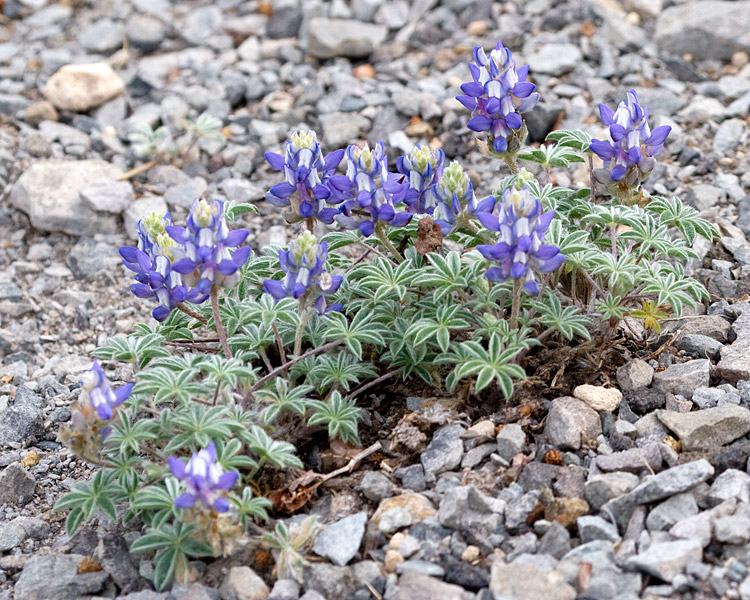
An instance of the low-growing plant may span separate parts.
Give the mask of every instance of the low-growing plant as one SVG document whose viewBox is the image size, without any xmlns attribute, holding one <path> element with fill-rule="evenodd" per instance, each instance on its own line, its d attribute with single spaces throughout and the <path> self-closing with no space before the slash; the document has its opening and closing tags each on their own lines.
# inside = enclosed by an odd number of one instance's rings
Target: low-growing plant
<svg viewBox="0 0 750 600">
<path fill-rule="evenodd" d="M 677 198 L 650 197 L 643 187 L 670 128 L 649 129 L 648 114 L 631 91 L 615 112 L 603 105 L 599 108 L 610 139 L 594 141 L 583 131 L 554 131 L 545 146 L 525 149 L 526 129 L 522 116 L 540 97 L 527 78 L 528 67 L 517 68 L 510 52 L 500 44 L 488 54 L 477 46 L 459 101 L 474 114 L 468 123 L 483 154 L 510 170 L 493 195 L 477 201 L 471 180 L 458 162 L 446 165 L 443 151 L 419 144 L 390 170 L 384 144 L 353 146 L 324 156 L 314 131 L 295 132 L 286 144 L 284 154 L 266 153 L 269 165 L 284 176 L 265 197 L 303 230 L 287 248 L 268 247 L 255 255 L 243 244 L 249 232 L 227 225 L 250 207 L 196 200 L 183 228 L 173 225 L 169 215 L 153 215 L 140 222 L 138 246 L 120 249 L 125 266 L 136 275 L 131 292 L 154 303 L 154 325 L 139 324 L 131 335 L 113 338 L 94 353 L 103 360 L 132 362 L 137 381 L 114 390 L 97 362 L 82 378 L 82 395 L 61 435 L 72 451 L 99 467 L 92 482 L 78 484 L 56 507 L 70 510 L 66 526 L 70 533 L 98 512 L 146 527 L 132 549 L 156 552 L 154 578 L 157 589 L 189 576 L 189 558 L 230 553 L 267 518 L 269 485 L 303 467 L 295 446 L 318 434 L 344 447 L 361 443 L 358 427 L 364 409 L 356 403 L 366 390 L 400 380 L 417 389 L 429 386 L 433 395 L 460 393 L 466 400 L 481 393 L 510 400 L 537 346 L 583 345 L 593 338 L 602 346 L 625 318 L 642 320 L 646 330 L 659 330 L 660 321 L 707 297 L 704 287 L 684 275 L 684 260 L 696 256 L 691 247 L 697 235 L 711 239 L 715 228 Z M 304 561 L 303 551 L 315 532 L 313 520 L 291 525 L 280 522 L 262 538 L 278 557 L 277 574 L 298 577 Z M 579 163 L 591 173 L 591 187 L 573 189 L 550 184 L 550 171 Z M 320 240 L 313 234 L 320 223 L 333 226 Z M 539 171 L 543 184 L 520 161 Z M 346 156 L 345 174 L 337 169 Z"/>
</svg>

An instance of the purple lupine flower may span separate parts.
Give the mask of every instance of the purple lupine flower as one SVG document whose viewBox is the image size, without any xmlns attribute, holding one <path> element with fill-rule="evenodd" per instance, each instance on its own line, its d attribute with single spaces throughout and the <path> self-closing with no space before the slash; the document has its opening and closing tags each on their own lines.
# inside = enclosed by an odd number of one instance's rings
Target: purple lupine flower
<svg viewBox="0 0 750 600">
<path fill-rule="evenodd" d="M 287 220 L 293 222 L 303 219 L 314 218 L 326 223 L 332 223 L 337 210 L 328 205 L 338 205 L 349 196 L 351 181 L 343 175 L 336 175 L 335 171 L 344 155 L 344 150 L 338 150 L 323 157 L 315 131 L 296 131 L 287 142 L 284 155 L 268 152 L 264 156 L 274 170 L 283 172 L 285 181 L 275 185 L 266 193 L 265 198 L 274 205 L 280 207 L 292 207 Z"/>
<path fill-rule="evenodd" d="M 223 493 L 233 487 L 239 478 L 239 473 L 235 471 L 224 472 L 221 466 L 217 461 L 217 455 L 215 446 L 212 441 L 207 447 L 193 454 L 186 466 L 179 458 L 169 457 L 168 461 L 171 472 L 177 478 L 185 482 L 188 491 L 174 500 L 175 507 L 186 509 L 192 507 L 199 499 L 205 507 L 215 510 L 220 513 L 226 512 L 230 507 L 229 502 Z"/>
<path fill-rule="evenodd" d="M 116 391 L 112 390 L 108 379 L 96 360 L 94 360 L 92 368 L 82 374 L 80 378 L 81 388 L 81 401 L 84 406 L 87 402 L 96 412 L 98 417 L 103 421 L 108 421 L 113 417 L 115 409 L 123 403 L 130 395 L 133 386 L 132 382 L 119 387 Z"/>
<path fill-rule="evenodd" d="M 354 198 L 341 203 L 335 220 L 346 229 L 359 229 L 362 235 L 371 236 L 380 221 L 392 226 L 401 226 L 406 224 L 412 219 L 412 214 L 405 212 L 396 212 L 394 205 L 403 201 L 408 190 L 408 185 L 403 176 L 388 172 L 387 159 L 384 142 L 380 141 L 372 151 L 366 143 L 363 149 L 351 144 L 347 149 L 347 176 L 352 183 Z"/>
<path fill-rule="evenodd" d="M 487 212 L 478 212 L 477 217 L 486 228 L 500 233 L 497 244 L 477 246 L 477 250 L 488 260 L 499 262 L 498 266 L 491 267 L 484 274 L 491 281 L 500 282 L 510 278 L 523 281 L 525 290 L 532 294 L 537 294 L 540 288 L 536 282 L 535 273 L 552 273 L 563 263 L 565 257 L 557 246 L 542 244 L 546 232 L 555 214 L 554 209 L 542 214 L 542 206 L 539 200 L 530 196 L 528 190 L 525 186 L 520 190 L 509 188 L 504 191 L 503 198 L 498 204 L 498 214 Z"/>
<path fill-rule="evenodd" d="M 435 207 L 436 199 L 432 193 L 432 186 L 436 184 L 442 175 L 445 153 L 440 149 L 433 151 L 427 146 L 416 145 L 409 154 L 399 157 L 397 161 L 397 170 L 405 176 L 408 183 L 408 187 L 402 200 L 409 208 L 409 212 L 420 214 L 432 214 Z"/>
<path fill-rule="evenodd" d="M 314 306 L 319 315 L 332 311 L 339 311 L 343 308 L 341 303 L 336 303 L 327 308 L 325 297 L 336 292 L 343 281 L 343 276 L 338 275 L 332 276 L 326 272 L 325 265 L 327 258 L 327 242 L 318 243 L 314 235 L 306 231 L 296 240 L 291 243 L 288 251 L 280 250 L 279 255 L 281 266 L 286 275 L 283 280 L 266 279 L 263 288 L 265 292 L 274 297 L 277 301 L 287 297 L 299 299 L 303 298 Z"/>
<path fill-rule="evenodd" d="M 509 150 L 509 142 L 513 139 L 510 149 L 512 151 L 521 145 L 525 136 L 521 114 L 532 109 L 539 100 L 539 94 L 535 90 L 535 85 L 526 81 L 529 65 L 517 68 L 510 51 L 499 42 L 497 46 L 487 55 L 479 45 L 473 49 L 474 63 L 469 64 L 473 81 L 463 84 L 461 88 L 465 95 L 457 96 L 457 100 L 474 113 L 474 117 L 468 122 L 468 128 L 476 132 L 488 132 L 492 151 L 502 153 Z"/>
<path fill-rule="evenodd" d="M 239 281 L 239 270 L 246 262 L 250 253 L 249 246 L 238 248 L 244 241 L 249 233 L 246 229 L 229 230 L 226 221 L 223 202 L 216 200 L 210 203 L 205 200 L 195 200 L 192 206 L 184 228 L 171 225 L 165 228 L 170 237 L 178 244 L 171 249 L 175 259 L 172 270 L 182 274 L 182 281 L 192 288 L 210 290 L 211 286 L 234 287 Z M 208 284 L 200 283 L 207 280 Z"/>
<path fill-rule="evenodd" d="M 602 122 L 609 128 L 609 140 L 593 140 L 589 148 L 603 160 L 607 171 L 606 174 L 598 174 L 597 180 L 604 182 L 608 179 L 614 182 L 624 181 L 630 187 L 638 187 L 656 165 L 655 157 L 662 151 L 664 142 L 671 130 L 670 126 L 663 125 L 651 131 L 648 122 L 648 108 L 639 106 L 636 90 L 629 90 L 626 101 L 621 101 L 615 112 L 603 103 L 599 105 Z"/>
<path fill-rule="evenodd" d="M 454 161 L 444 170 L 439 182 L 432 185 L 432 193 L 437 201 L 433 214 L 436 223 L 440 226 L 443 236 L 447 236 L 462 220 L 476 215 L 477 211 L 492 212 L 495 205 L 495 197 L 488 197 L 478 202 L 475 196 L 472 184 L 464 170 L 458 162 Z"/>
</svg>

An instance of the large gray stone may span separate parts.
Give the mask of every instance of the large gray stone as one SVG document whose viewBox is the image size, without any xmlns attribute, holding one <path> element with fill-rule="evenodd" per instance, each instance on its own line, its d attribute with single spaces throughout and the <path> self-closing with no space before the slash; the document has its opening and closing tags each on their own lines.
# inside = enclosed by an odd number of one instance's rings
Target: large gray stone
<svg viewBox="0 0 750 600">
<path fill-rule="evenodd" d="M 683 493 L 672 496 L 651 510 L 646 520 L 646 525 L 649 531 L 659 531 L 668 530 L 679 521 L 687 517 L 698 514 L 698 507 L 694 497 L 691 493 Z"/>
<path fill-rule="evenodd" d="M 719 351 L 721 359 L 717 365 L 717 374 L 728 381 L 734 383 L 740 380 L 746 380 L 750 379 L 750 341 L 746 338 L 738 338 L 732 345 L 724 346 Z"/>
<path fill-rule="evenodd" d="M 545 435 L 551 444 L 562 449 L 578 450 L 581 446 L 582 436 L 588 440 L 594 440 L 602 431 L 600 418 L 597 412 L 580 400 L 570 397 L 561 397 L 553 401 L 547 419 L 545 430 Z"/>
<path fill-rule="evenodd" d="M 463 443 L 461 436 L 464 430 L 460 425 L 447 425 L 438 430 L 429 444 L 425 449 L 421 456 L 421 461 L 426 473 L 432 473 L 436 474 L 445 471 L 449 471 L 459 466 L 463 455 Z"/>
<path fill-rule="evenodd" d="M 591 506 L 592 510 L 597 511 L 605 504 L 611 500 L 625 494 L 637 486 L 639 482 L 638 476 L 631 473 L 617 471 L 619 472 L 607 473 L 593 476 L 585 483 L 585 498 Z"/>
<path fill-rule="evenodd" d="M 559 76 L 572 71 L 581 60 L 581 53 L 578 47 L 569 43 L 546 43 L 537 51 L 528 56 L 528 60 L 531 72 L 556 76 Z"/>
<path fill-rule="evenodd" d="M 87 206 L 79 194 L 79 190 L 88 184 L 99 179 L 116 179 L 121 173 L 120 169 L 109 163 L 96 159 L 76 161 L 53 160 L 36 162 L 24 172 L 15 183 L 11 192 L 11 201 L 14 207 L 28 214 L 33 227 L 46 231 L 59 231 L 73 235 L 113 234 L 119 230 L 119 220 L 116 215 L 96 212 Z"/>
<path fill-rule="evenodd" d="M 23 570 L 14 590 L 16 600 L 78 600 L 83 597 L 100 591 L 109 577 L 106 571 L 101 571 L 78 574 L 78 567 L 85 557 L 77 554 L 65 555 L 54 555 L 33 555 L 25 564 Z"/>
<path fill-rule="evenodd" d="M 673 467 L 655 475 L 647 478 L 628 494 L 636 504 L 652 503 L 688 490 L 705 481 L 714 474 L 714 468 L 707 460 L 703 459 Z"/>
<path fill-rule="evenodd" d="M 313 551 L 320 556 L 328 558 L 337 565 L 344 566 L 356 555 L 365 532 L 365 527 L 367 520 L 367 513 L 361 512 L 344 518 L 328 526 L 317 535 L 313 546 Z"/>
<path fill-rule="evenodd" d="M 653 379 L 653 387 L 664 392 L 670 392 L 674 394 L 680 394 L 690 399 L 694 390 L 699 387 L 704 386 L 708 386 L 710 381 L 710 361 L 707 359 L 697 359 L 684 363 L 672 365 L 663 371 L 654 374 Z"/>
<path fill-rule="evenodd" d="M 729 60 L 735 52 L 750 50 L 750 2 L 735 2 L 710 0 L 704 1 L 690 2 L 664 10 L 657 19 L 655 33 L 656 40 L 662 50 L 671 54 L 680 55 L 688 53 L 697 59 Z"/>
<path fill-rule="evenodd" d="M 701 562 L 703 555 L 703 549 L 701 543 L 696 540 L 681 540 L 668 542 L 654 543 L 645 551 L 628 559 L 626 563 L 627 567 L 648 573 L 665 581 L 670 582 L 679 574 L 683 573 L 687 564 L 694 562 Z"/>
<path fill-rule="evenodd" d="M 717 506 L 728 500 L 735 499 L 739 502 L 744 503 L 750 502 L 750 475 L 737 469 L 727 469 L 715 479 L 709 491 L 707 501 L 712 506 Z"/>
<path fill-rule="evenodd" d="M 750 411 L 743 407 L 732 404 L 725 404 L 718 407 L 683 413 L 664 410 L 657 411 L 656 415 L 665 426 L 677 435 L 681 442 L 684 451 L 715 449 L 729 443 L 746 434 L 750 431 Z"/>
<path fill-rule="evenodd" d="M 632 391 L 646 387 L 650 385 L 652 381 L 654 373 L 654 368 L 644 361 L 639 359 L 634 359 L 626 364 L 618 368 L 616 374 L 618 386 L 624 391 Z"/>
<path fill-rule="evenodd" d="M 475 596 L 459 586 L 443 582 L 435 578 L 414 572 L 406 571 L 399 577 L 397 600 L 468 600 Z"/>
<path fill-rule="evenodd" d="M 250 567 L 244 566 L 233 566 L 229 571 L 219 589 L 222 600 L 262 600 L 268 597 L 270 592 L 263 579 L 254 572 Z"/>
<path fill-rule="evenodd" d="M 365 23 L 356 20 L 316 18 L 310 19 L 306 49 L 308 54 L 316 58 L 324 59 L 342 56 L 343 57 L 359 58 L 367 56 L 384 41 L 388 31 L 384 26 Z"/>
<path fill-rule="evenodd" d="M 49 532 L 49 524 L 45 521 L 32 517 L 18 517 L 6 523 L 0 524 L 0 553 L 20 546 L 25 540 L 30 538 L 38 540 L 44 538 Z"/>
<path fill-rule="evenodd" d="M 0 505 L 5 504 L 23 505 L 29 502 L 35 491 L 36 485 L 36 481 L 33 475 L 26 470 L 20 463 L 12 463 L 5 468 L 0 474 Z"/>
</svg>

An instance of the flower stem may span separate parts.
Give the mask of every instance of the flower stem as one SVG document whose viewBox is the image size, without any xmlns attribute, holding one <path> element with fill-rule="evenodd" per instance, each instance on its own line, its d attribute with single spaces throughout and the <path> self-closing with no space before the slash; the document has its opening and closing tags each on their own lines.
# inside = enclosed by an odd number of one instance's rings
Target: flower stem
<svg viewBox="0 0 750 600">
<path fill-rule="evenodd" d="M 219 309 L 218 296 L 218 287 L 212 286 L 210 294 L 211 303 L 215 327 L 223 349 L 226 358 L 232 358 L 231 350 L 228 344 L 227 334 L 222 322 Z"/>
<path fill-rule="evenodd" d="M 156 158 L 130 170 L 117 177 L 116 181 L 125 181 L 133 177 L 150 169 L 155 166 L 159 163 L 159 159 Z"/>
<path fill-rule="evenodd" d="M 177 303 L 177 309 L 199 321 L 205 325 L 207 323 L 207 319 L 205 317 L 189 308 L 183 303 Z"/>
<path fill-rule="evenodd" d="M 300 306 L 300 322 L 296 331 L 295 337 L 294 350 L 295 357 L 300 355 L 304 330 L 309 321 L 312 312 L 301 301 Z"/>
<path fill-rule="evenodd" d="M 505 162 L 509 167 L 513 175 L 518 175 L 519 171 L 518 165 L 516 159 L 516 153 L 505 152 Z"/>
<path fill-rule="evenodd" d="M 514 284 L 512 302 L 511 317 L 510 324 L 511 328 L 515 329 L 517 327 L 517 323 L 520 310 L 521 290 L 521 283 L 520 279 L 514 279 Z"/>
<path fill-rule="evenodd" d="M 404 258 L 395 246 L 391 243 L 381 226 L 379 222 L 375 228 L 375 233 L 378 238 L 383 244 L 391 253 L 396 261 L 399 264 L 404 262 Z"/>
</svg>

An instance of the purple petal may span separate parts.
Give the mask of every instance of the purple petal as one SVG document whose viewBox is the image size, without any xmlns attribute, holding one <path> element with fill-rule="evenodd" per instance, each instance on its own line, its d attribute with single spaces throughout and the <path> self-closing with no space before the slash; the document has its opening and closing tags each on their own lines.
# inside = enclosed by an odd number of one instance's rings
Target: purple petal
<svg viewBox="0 0 750 600">
<path fill-rule="evenodd" d="M 493 122 L 487 117 L 483 115 L 477 115 L 468 121 L 467 126 L 471 131 L 480 132 L 489 130 Z"/>
<path fill-rule="evenodd" d="M 232 488 L 238 480 L 239 474 L 237 471 L 229 471 L 224 473 L 219 477 L 217 485 L 218 489 L 228 490 Z"/>
<path fill-rule="evenodd" d="M 539 286 L 536 282 L 532 280 L 527 280 L 524 285 L 524 289 L 529 293 L 533 295 L 534 295 L 538 294 L 539 290 Z"/>
<path fill-rule="evenodd" d="M 397 212 L 394 216 L 390 223 L 391 226 L 395 227 L 399 227 L 405 225 L 410 222 L 413 216 L 413 213 L 403 212 Z"/>
<path fill-rule="evenodd" d="M 494 282 L 502 282 L 506 280 L 507 276 L 501 268 L 497 267 L 492 267 L 487 269 L 484 274 L 487 279 Z"/>
<path fill-rule="evenodd" d="M 232 247 L 238 246 L 243 243 L 249 234 L 249 231 L 245 229 L 235 229 L 237 230 L 230 231 L 223 243 L 227 246 Z"/>
<path fill-rule="evenodd" d="M 196 496 L 192 494 L 188 493 L 184 493 L 175 499 L 174 504 L 177 508 L 186 509 L 191 507 L 195 504 L 196 500 Z"/>
<path fill-rule="evenodd" d="M 123 403 L 130 395 L 133 385 L 132 383 L 128 383 L 115 390 L 114 395 L 115 395 L 116 403 L 115 405 L 119 405 Z"/>
<path fill-rule="evenodd" d="M 499 217 L 491 213 L 485 212 L 477 212 L 477 217 L 484 227 L 492 231 L 500 231 L 500 226 Z"/>
<path fill-rule="evenodd" d="M 263 288 L 264 291 L 269 294 L 277 300 L 280 300 L 288 296 L 288 293 L 282 281 L 268 279 L 264 281 Z"/>
<path fill-rule="evenodd" d="M 515 112 L 506 115 L 505 119 L 507 126 L 511 129 L 519 129 L 523 124 L 522 120 L 519 114 Z"/>
<path fill-rule="evenodd" d="M 219 513 L 223 513 L 228 511 L 230 507 L 229 501 L 224 498 L 218 498 L 214 501 L 213 508 Z"/>
<path fill-rule="evenodd" d="M 493 149 L 495 152 L 502 153 L 507 150 L 507 139 L 503 137 L 496 137 L 493 142 Z"/>
<path fill-rule="evenodd" d="M 599 104 L 599 110 L 601 119 L 604 125 L 609 126 L 614 123 L 614 111 L 605 104 Z"/>
<path fill-rule="evenodd" d="M 616 123 L 609 126 L 609 131 L 613 141 L 617 142 L 621 141 L 626 134 L 627 133 L 625 129 L 622 125 Z"/>
<path fill-rule="evenodd" d="M 171 309 L 163 306 L 157 306 L 152 312 L 152 316 L 156 321 L 161 322 L 165 320 L 169 315 L 171 313 Z"/>
<path fill-rule="evenodd" d="M 209 457 L 211 462 L 215 462 L 217 458 L 217 455 L 215 445 L 213 441 L 211 441 L 207 447 L 205 449 L 208 454 Z"/>
<path fill-rule="evenodd" d="M 374 233 L 374 226 L 371 221 L 367 220 L 362 222 L 359 227 L 360 232 L 363 236 L 368 237 Z"/>
<path fill-rule="evenodd" d="M 590 150 L 604 160 L 611 158 L 614 154 L 614 150 L 609 142 L 595 139 L 593 139 L 589 147 Z"/>
<path fill-rule="evenodd" d="M 627 173 L 627 169 L 622 165 L 616 165 L 612 170 L 610 174 L 610 178 L 614 181 L 619 181 L 623 179 Z"/>
<path fill-rule="evenodd" d="M 549 273 L 554 271 L 558 269 L 565 259 L 565 255 L 562 254 L 558 254 L 552 258 L 545 261 L 541 261 L 537 266 L 537 270 L 544 273 Z"/>
<path fill-rule="evenodd" d="M 197 266 L 195 262 L 186 257 L 178 261 L 172 265 L 172 270 L 182 274 L 187 274 L 193 272 Z"/>
<path fill-rule="evenodd" d="M 137 248 L 128 246 L 124 246 L 119 248 L 119 252 L 123 259 L 131 263 L 138 263 L 138 253 L 140 252 Z"/>
<path fill-rule="evenodd" d="M 270 187 L 270 193 L 279 198 L 287 198 L 295 191 L 295 187 L 291 184 L 287 182 L 283 182 Z"/>
<path fill-rule="evenodd" d="M 171 471 L 174 476 L 179 479 L 184 479 L 186 476 L 186 466 L 184 462 L 174 457 L 168 457 L 168 463 Z"/>
<path fill-rule="evenodd" d="M 523 81 L 519 81 L 513 88 L 513 95 L 519 98 L 525 98 L 534 92 L 536 86 L 532 83 Z"/>
<path fill-rule="evenodd" d="M 216 267 L 219 272 L 225 276 L 229 276 L 233 274 L 238 270 L 238 266 L 230 259 L 226 259 L 218 263 Z"/>
<path fill-rule="evenodd" d="M 244 265 L 249 257 L 251 250 L 252 249 L 248 246 L 238 249 L 232 253 L 231 258 L 237 267 L 240 267 Z"/>
<path fill-rule="evenodd" d="M 187 230 L 185 228 L 171 225 L 165 227 L 166 231 L 172 239 L 178 243 L 185 243 L 189 238 Z"/>
<path fill-rule="evenodd" d="M 456 96 L 456 100 L 458 100 L 462 105 L 468 109 L 474 111 L 477 107 L 477 101 L 474 97 L 466 95 L 460 95 Z"/>
<path fill-rule="evenodd" d="M 466 95 L 473 97 L 480 97 L 484 95 L 485 91 L 484 86 L 477 82 L 468 82 L 461 85 L 460 88 Z"/>
<path fill-rule="evenodd" d="M 283 155 L 275 153 L 270 152 L 266 152 L 264 156 L 266 160 L 272 168 L 276 171 L 280 171 L 284 168 L 285 159 Z"/>
<path fill-rule="evenodd" d="M 335 169 L 344 157 L 345 151 L 344 149 L 340 149 L 327 154 L 324 159 L 325 170 L 329 171 Z"/>
<path fill-rule="evenodd" d="M 647 141 L 647 145 L 660 145 L 664 143 L 671 130 L 671 126 L 664 125 L 654 129 L 651 134 Z"/>
<path fill-rule="evenodd" d="M 137 297 L 141 298 L 146 299 L 152 298 L 154 294 L 153 289 L 149 286 L 141 283 L 131 284 L 130 291 Z"/>
</svg>

